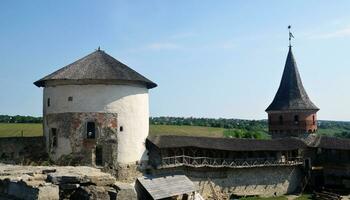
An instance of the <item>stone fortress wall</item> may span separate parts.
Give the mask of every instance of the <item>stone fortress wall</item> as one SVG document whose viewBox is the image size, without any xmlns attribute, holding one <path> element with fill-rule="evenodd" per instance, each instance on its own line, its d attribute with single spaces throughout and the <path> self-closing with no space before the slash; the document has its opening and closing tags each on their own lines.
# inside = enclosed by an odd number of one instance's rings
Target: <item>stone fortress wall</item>
<svg viewBox="0 0 350 200">
<path fill-rule="evenodd" d="M 155 170 L 153 173 L 157 175 L 165 175 L 184 174 L 190 178 L 190 180 L 194 182 L 199 192 L 205 199 L 209 199 L 213 197 L 213 189 L 218 197 L 222 199 L 229 199 L 230 195 L 245 196 L 253 195 L 266 196 L 279 196 L 295 192 L 300 188 L 303 176 L 303 173 L 301 167 L 288 167 L 285 166 L 281 167 L 263 167 L 255 168 L 233 169 L 214 169 L 204 168 L 198 169 L 181 167 L 169 169 Z"/>
<path fill-rule="evenodd" d="M 45 142 L 44 137 L 9 137 L 5 138 L 0 138 L 0 162 L 30 164 L 26 162 L 37 161 L 42 161 L 46 159 L 47 155 L 45 151 Z"/>
</svg>

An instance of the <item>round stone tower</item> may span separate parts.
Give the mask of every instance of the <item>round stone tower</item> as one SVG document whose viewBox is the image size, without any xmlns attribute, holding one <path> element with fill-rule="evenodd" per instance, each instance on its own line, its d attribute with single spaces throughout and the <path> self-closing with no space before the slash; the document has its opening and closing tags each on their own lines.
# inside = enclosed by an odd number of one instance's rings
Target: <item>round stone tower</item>
<svg viewBox="0 0 350 200">
<path fill-rule="evenodd" d="M 314 133 L 317 129 L 317 116 L 316 114 L 319 109 L 310 100 L 303 86 L 294 57 L 291 46 L 289 46 L 289 50 L 282 77 L 279 88 L 272 102 L 266 110 L 268 114 L 268 118 L 269 132 L 273 138 L 290 137 L 298 137 L 307 135 L 309 133 Z"/>
<path fill-rule="evenodd" d="M 157 85 L 122 63 L 107 54 L 100 49 L 86 56 L 35 82 L 36 86 L 44 88 L 43 95 L 43 126 L 47 150 L 51 158 L 56 161 L 64 161 L 68 158 L 77 163 L 104 167 L 108 169 L 115 169 L 122 165 L 135 165 L 139 166 L 148 159 L 145 147 L 145 141 L 148 135 L 149 127 L 149 107 L 148 90 L 157 86 Z"/>
</svg>

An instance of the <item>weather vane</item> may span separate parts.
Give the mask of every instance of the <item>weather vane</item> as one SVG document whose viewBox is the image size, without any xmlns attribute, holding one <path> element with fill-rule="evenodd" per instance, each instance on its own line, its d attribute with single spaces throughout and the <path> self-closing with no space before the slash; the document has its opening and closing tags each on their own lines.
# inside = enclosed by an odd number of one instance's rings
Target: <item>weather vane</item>
<svg viewBox="0 0 350 200">
<path fill-rule="evenodd" d="M 291 45 L 291 38 L 295 38 L 294 37 L 290 30 L 291 29 L 291 25 L 288 26 L 289 34 L 289 47 L 293 47 Z"/>
</svg>

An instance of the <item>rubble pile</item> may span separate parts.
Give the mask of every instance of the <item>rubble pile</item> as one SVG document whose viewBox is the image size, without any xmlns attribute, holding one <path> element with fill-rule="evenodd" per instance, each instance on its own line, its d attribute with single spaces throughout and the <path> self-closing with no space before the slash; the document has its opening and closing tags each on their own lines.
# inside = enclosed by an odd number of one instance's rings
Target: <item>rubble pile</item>
<svg viewBox="0 0 350 200">
<path fill-rule="evenodd" d="M 108 199 L 129 200 L 136 199 L 136 194 L 133 186 L 128 184 L 116 182 L 115 178 L 109 174 L 101 172 L 101 170 L 95 168 L 83 166 L 74 167 L 70 166 L 30 166 L 8 165 L 0 165 L 0 200 L 5 199 L 20 199 L 31 200 L 35 199 L 42 200 L 77 199 Z"/>
</svg>

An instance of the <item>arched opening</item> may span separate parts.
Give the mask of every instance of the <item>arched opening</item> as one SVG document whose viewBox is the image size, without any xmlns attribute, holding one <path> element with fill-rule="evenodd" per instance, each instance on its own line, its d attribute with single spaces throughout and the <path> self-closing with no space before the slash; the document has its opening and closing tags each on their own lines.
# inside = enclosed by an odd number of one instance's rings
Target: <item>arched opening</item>
<svg viewBox="0 0 350 200">
<path fill-rule="evenodd" d="M 281 116 L 283 115 L 279 116 L 279 124 L 282 125 L 283 125 L 283 116 Z"/>
<path fill-rule="evenodd" d="M 299 124 L 299 117 L 300 116 L 296 115 L 294 117 L 294 122 L 295 124 Z"/>
<path fill-rule="evenodd" d="M 95 131 L 96 133 L 95 127 L 95 123 L 93 122 L 87 122 L 87 139 L 95 139 Z"/>
</svg>

